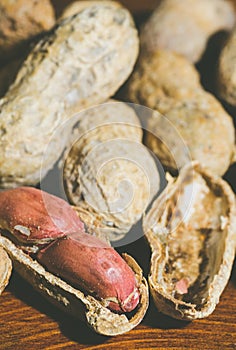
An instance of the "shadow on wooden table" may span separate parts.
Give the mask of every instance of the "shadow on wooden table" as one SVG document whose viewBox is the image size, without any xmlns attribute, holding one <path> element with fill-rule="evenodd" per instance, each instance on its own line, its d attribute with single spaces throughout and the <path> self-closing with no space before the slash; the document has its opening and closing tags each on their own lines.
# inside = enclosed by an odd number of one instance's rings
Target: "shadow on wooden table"
<svg viewBox="0 0 236 350">
<path fill-rule="evenodd" d="M 45 315 L 50 319 L 58 323 L 58 327 L 63 335 L 72 341 L 87 345 L 97 345 L 106 343 L 110 338 L 102 335 L 98 335 L 83 322 L 68 315 L 58 309 L 47 301 L 16 273 L 13 273 L 12 280 L 8 288 L 8 289 L 14 296 L 22 301 L 27 305 Z M 142 323 L 142 326 L 147 327 L 163 329 L 177 329 L 183 328 L 189 323 L 176 320 L 161 314 L 157 311 L 151 300 L 149 309 Z"/>
<path fill-rule="evenodd" d="M 68 315 L 58 309 L 47 301 L 16 273 L 14 273 L 12 280 L 8 288 L 15 297 L 21 300 L 26 304 L 43 314 L 46 315 L 45 322 L 47 322 L 46 317 L 56 322 L 62 334 L 71 340 L 81 344 L 92 345 L 97 345 L 106 343 L 111 338 L 104 336 L 98 335 L 83 322 Z M 134 238 L 132 243 L 128 244 L 125 239 L 119 242 L 117 249 L 119 253 L 127 253 L 134 257 L 143 270 L 145 278 L 147 278 L 149 271 L 150 256 L 151 254 L 150 248 L 142 234 L 141 229 L 141 223 L 138 223 L 133 230 Z M 164 330 L 167 329 L 183 329 L 191 323 L 189 322 L 177 320 L 159 313 L 156 308 L 151 297 L 150 305 L 148 310 L 140 327 Z M 231 280 L 236 288 L 236 263 L 232 273 Z M 227 174 L 232 183 L 235 178 L 235 168 L 232 174 Z M 138 235 L 136 231 L 140 231 Z"/>
<path fill-rule="evenodd" d="M 231 280 L 232 285 L 236 288 L 236 261 L 235 259 L 234 266 L 233 267 L 230 282 Z"/>
<path fill-rule="evenodd" d="M 109 337 L 98 335 L 83 322 L 68 315 L 51 304 L 45 299 L 26 282 L 16 273 L 13 273 L 12 279 L 8 289 L 15 297 L 19 299 L 32 308 L 45 315 L 44 322 L 49 322 L 53 321 L 57 322 L 59 328 L 62 334 L 71 340 L 81 344 L 92 345 L 104 344 L 110 339 Z M 142 323 L 142 327 L 147 327 L 163 329 L 173 329 L 185 327 L 188 323 L 172 319 L 159 313 L 151 300 L 149 309 Z M 150 252 L 147 245 L 144 244 L 144 240 L 143 238 L 134 243 L 122 249 L 135 256 L 139 256 L 140 261 L 140 251 L 142 248 L 142 267 L 145 267 L 145 275 L 148 271 L 148 264 Z"/>
<path fill-rule="evenodd" d="M 175 319 L 172 318 L 161 313 L 157 310 L 153 301 L 151 297 L 150 304 L 150 305 L 146 315 L 143 321 L 143 324 L 151 328 L 156 328 L 164 330 L 167 329 L 179 329 L 184 328 L 192 322 L 187 321 L 183 321 Z"/>
<path fill-rule="evenodd" d="M 36 291 L 25 281 L 16 273 L 13 273 L 12 279 L 8 289 L 15 297 L 20 299 L 26 304 L 31 307 L 35 309 L 49 318 L 57 322 L 59 327 L 62 334 L 68 338 L 73 341 L 79 342 L 81 344 L 87 344 L 92 345 L 101 344 L 107 341 L 109 338 L 104 336 L 98 335 L 83 322 L 79 320 L 68 315 L 51 304 L 45 299 Z"/>
</svg>

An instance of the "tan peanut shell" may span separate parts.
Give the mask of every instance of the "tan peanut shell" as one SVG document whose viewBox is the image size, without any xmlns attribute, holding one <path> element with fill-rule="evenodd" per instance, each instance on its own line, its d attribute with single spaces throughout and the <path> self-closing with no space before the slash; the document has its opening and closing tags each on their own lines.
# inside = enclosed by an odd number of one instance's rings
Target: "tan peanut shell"
<svg viewBox="0 0 236 350">
<path fill-rule="evenodd" d="M 135 273 L 140 294 L 140 304 L 130 318 L 124 314 L 118 314 L 111 311 L 105 307 L 97 300 L 93 296 L 85 295 L 79 290 L 74 288 L 64 281 L 45 270 L 37 261 L 32 259 L 29 255 L 25 253 L 6 237 L 0 235 L 0 244 L 9 255 L 17 272 L 39 292 L 51 302 L 55 305 L 71 315 L 84 321 L 96 332 L 108 336 L 113 336 L 127 332 L 139 324 L 145 315 L 148 305 L 148 288 L 146 280 L 142 275 L 142 271 L 133 258 L 125 254 L 122 256 Z"/>
<path fill-rule="evenodd" d="M 215 174 L 220 175 L 224 174 L 233 161 L 235 142 L 234 128 L 232 119 L 223 108 L 213 95 L 203 90 L 200 84 L 198 74 L 194 66 L 183 57 L 177 54 L 162 50 L 157 50 L 156 52 L 148 55 L 142 55 L 134 73 L 131 78 L 128 85 L 128 96 L 131 101 L 137 103 L 144 105 L 155 110 L 152 116 L 147 119 L 147 129 L 149 132 L 146 137 L 145 142 L 157 155 L 164 165 L 171 170 L 181 167 L 189 161 L 186 157 L 186 151 L 188 148 L 191 158 L 198 161 Z M 173 135 L 173 130 L 180 135 L 177 137 Z M 183 139 L 181 144 L 178 139 Z M 159 114 L 160 112 L 164 117 Z"/>
<path fill-rule="evenodd" d="M 34 1 L 24 0 L 1 0 L 0 5 L 0 45 L 1 59 L 5 59 L 18 53 L 21 48 L 25 43 L 39 34 L 52 28 L 55 23 L 55 17 L 53 7 L 49 0 L 38 0 Z"/>
<path fill-rule="evenodd" d="M 129 12 L 122 8 L 117 8 L 111 1 L 111 5 L 94 5 L 75 16 L 64 20 L 46 37 L 39 42 L 27 58 L 17 76 L 16 80 L 0 103 L 1 110 L 0 117 L 0 186 L 9 187 L 21 184 L 36 184 L 54 164 L 60 155 L 71 132 L 64 128 L 58 139 L 54 139 L 54 148 L 46 154 L 42 170 L 41 166 L 45 149 L 57 127 L 67 120 L 75 113 L 86 107 L 102 102 L 112 95 L 127 78 L 131 72 L 138 53 L 138 39 L 136 30 Z"/>
<path fill-rule="evenodd" d="M 199 73 L 194 66 L 186 60 L 183 56 L 160 49 L 150 54 L 141 55 L 137 66 L 129 82 L 128 89 L 128 93 L 131 100 L 137 103 L 142 103 L 151 108 L 161 105 L 161 109 L 164 111 L 170 108 L 171 104 L 180 99 L 187 98 L 191 98 L 193 94 L 200 89 L 202 90 Z"/>
<path fill-rule="evenodd" d="M 158 49 L 164 49 L 181 54 L 194 63 L 200 60 L 206 48 L 208 40 L 214 34 L 220 31 L 228 31 L 232 29 L 235 22 L 235 17 L 233 4 L 228 1 L 222 0 L 162 0 L 151 16 L 144 25 L 141 31 L 141 46 L 144 52 L 154 52 Z"/>
<path fill-rule="evenodd" d="M 108 4 L 108 6 L 111 2 L 112 1 L 102 0 L 83 0 L 79 1 L 75 1 L 71 3 L 64 9 L 62 14 L 60 18 L 62 19 L 65 18 L 72 16 L 80 12 L 86 8 L 87 8 L 94 5 L 94 4 L 98 5 L 100 4 L 104 5 Z M 121 4 L 118 2 L 113 1 L 113 5 L 119 7 L 121 7 Z"/>
<path fill-rule="evenodd" d="M 154 202 L 143 223 L 144 231 L 152 249 L 152 253 L 149 280 L 150 289 L 157 307 L 162 312 L 175 318 L 185 320 L 191 320 L 208 316 L 213 312 L 229 279 L 235 255 L 236 239 L 235 196 L 228 184 L 223 180 L 212 175 L 195 162 L 182 169 L 179 176 L 175 182 L 170 183 L 158 199 Z"/>
<path fill-rule="evenodd" d="M 220 55 L 218 66 L 217 76 L 218 82 L 218 90 L 220 97 L 230 104 L 236 107 L 236 61 L 235 57 L 236 51 L 236 27 L 235 27 L 228 40 Z"/>
<path fill-rule="evenodd" d="M 74 130 L 78 136 L 72 147 L 66 154 L 63 174 L 65 187 L 69 200 L 72 204 L 87 211 L 100 222 L 100 228 L 110 241 L 122 238 L 141 217 L 150 202 L 159 189 L 159 175 L 154 161 L 146 148 L 142 144 L 142 130 L 135 112 L 131 107 L 124 103 L 111 101 L 105 104 L 90 109 L 82 113 L 78 124 Z"/>
<path fill-rule="evenodd" d="M 5 250 L 0 246 L 0 294 L 1 294 L 7 285 L 9 281 L 11 274 L 12 268 L 12 264 L 11 260 Z"/>
</svg>

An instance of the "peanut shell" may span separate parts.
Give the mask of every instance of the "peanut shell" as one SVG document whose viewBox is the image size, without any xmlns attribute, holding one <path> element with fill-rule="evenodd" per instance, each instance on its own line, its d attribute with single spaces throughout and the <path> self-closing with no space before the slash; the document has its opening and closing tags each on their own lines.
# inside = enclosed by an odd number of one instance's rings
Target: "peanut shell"
<svg viewBox="0 0 236 350">
<path fill-rule="evenodd" d="M 236 28 L 234 28 L 226 44 L 221 53 L 219 60 L 217 75 L 218 83 L 218 88 L 219 96 L 227 102 L 233 106 L 236 106 L 236 61 L 235 57 L 236 47 Z"/>
<path fill-rule="evenodd" d="M 210 37 L 214 34 L 222 30 L 229 31 L 233 28 L 235 21 L 235 17 L 233 4 L 228 1 L 222 0 L 184 0 L 180 1 L 176 0 L 162 0 L 158 6 L 141 30 L 141 42 L 142 50 L 148 52 L 154 52 L 158 49 L 165 49 L 172 52 L 180 53 L 190 61 L 194 63 L 200 60 L 204 52 Z"/>
<path fill-rule="evenodd" d="M 104 101 L 116 91 L 128 77 L 132 70 L 138 53 L 138 39 L 136 30 L 129 12 L 122 8 L 118 8 L 112 2 L 108 5 L 94 5 L 81 12 L 77 15 L 61 21 L 51 33 L 37 44 L 24 63 L 11 87 L 4 98 L 0 100 L 0 187 L 11 187 L 22 184 L 35 184 L 44 176 L 57 160 L 65 146 L 71 130 L 65 127 L 57 139 L 53 139 L 55 144 L 50 154 L 47 152 L 42 169 L 41 168 L 45 147 L 49 142 L 56 128 L 73 115 L 84 108 Z"/>
<path fill-rule="evenodd" d="M 190 99 L 195 92 L 202 89 L 200 82 L 200 77 L 198 72 L 194 66 L 186 60 L 183 56 L 160 49 L 150 54 L 144 54 L 140 56 L 138 64 L 128 84 L 128 94 L 131 101 L 144 104 L 151 108 L 161 105 L 161 109 L 165 112 L 165 104 L 167 111 L 170 107 L 172 102 L 186 98 Z"/>
<path fill-rule="evenodd" d="M 134 109 L 123 103 L 110 102 L 86 111 L 80 116 L 80 121 L 74 130 L 78 136 L 77 140 L 65 155 L 64 171 L 63 175 L 66 192 L 71 203 L 92 214 L 96 222 L 100 222 L 99 229 L 108 240 L 117 240 L 123 237 L 140 218 L 150 202 L 159 189 L 159 174 L 153 159 L 142 143 L 142 130 Z"/>
<path fill-rule="evenodd" d="M 208 316 L 213 312 L 229 279 L 235 255 L 236 241 L 236 224 L 235 217 L 236 211 L 235 196 L 228 184 L 223 180 L 212 175 L 195 162 L 184 167 L 176 181 L 169 184 L 165 190 L 155 202 L 145 218 L 143 224 L 144 230 L 152 251 L 149 281 L 151 292 L 158 310 L 177 319 L 186 320 L 191 320 Z"/>
<path fill-rule="evenodd" d="M 12 263 L 8 255 L 4 249 L 0 246 L 0 294 L 1 294 L 7 285 L 9 281 L 11 275 L 12 267 Z"/>
<path fill-rule="evenodd" d="M 87 233 L 86 229 L 88 216 L 81 216 L 65 200 L 31 187 L 18 187 L 18 188 L 1 192 L 0 197 L 0 257 L 5 257 L 1 262 L 6 261 L 6 251 L 12 260 L 17 271 L 39 291 L 58 306 L 89 323 L 95 331 L 103 334 L 112 335 L 118 334 L 129 330 L 142 320 L 148 305 L 148 290 L 146 281 L 142 276 L 141 269 L 131 257 L 124 255 L 124 259 L 111 247 L 109 242 L 105 243 L 97 238 L 95 232 Z M 122 312 L 121 318 L 117 317 L 117 311 Z M 5 249 L 3 256 L 1 249 Z M 1 263 L 0 273 L 3 267 Z M 110 325 L 114 322 L 114 326 Z"/>
<path fill-rule="evenodd" d="M 52 5 L 49 0 L 38 0 L 34 1 L 22 0 L 1 0 L 0 5 L 0 45 L 1 59 L 5 59 L 10 57 L 16 55 L 25 43 L 39 34 L 52 28 L 55 23 L 55 14 Z"/>
<path fill-rule="evenodd" d="M 52 303 L 66 312 L 84 321 L 96 332 L 108 336 L 112 336 L 124 333 L 129 331 L 139 324 L 145 315 L 148 305 L 148 288 L 146 280 L 142 277 L 142 271 L 133 258 L 125 254 L 122 256 L 135 273 L 140 294 L 140 303 L 131 318 L 124 314 L 118 314 L 111 311 L 105 307 L 97 300 L 93 297 L 84 295 L 80 290 L 74 288 L 64 281 L 45 270 L 37 261 L 32 259 L 28 254 L 26 254 L 6 237 L 0 235 L 0 245 L 6 250 L 13 262 L 13 266 L 22 277 L 29 282 L 32 286 Z"/>
<path fill-rule="evenodd" d="M 215 174 L 219 175 L 223 175 L 234 160 L 235 134 L 232 118 L 227 113 L 213 95 L 203 90 L 200 84 L 198 74 L 194 66 L 183 57 L 171 52 L 159 50 L 149 55 L 142 55 L 136 69 L 129 82 L 128 87 L 128 95 L 131 101 L 147 106 L 155 110 L 152 116 L 147 119 L 146 127 L 149 132 L 146 136 L 145 142 L 149 148 L 157 154 L 163 164 L 171 170 L 175 170 L 181 167 L 189 161 L 189 157 L 198 161 Z M 188 149 L 190 155 L 186 154 Z M 182 142 L 178 141 L 182 138 Z"/>
</svg>

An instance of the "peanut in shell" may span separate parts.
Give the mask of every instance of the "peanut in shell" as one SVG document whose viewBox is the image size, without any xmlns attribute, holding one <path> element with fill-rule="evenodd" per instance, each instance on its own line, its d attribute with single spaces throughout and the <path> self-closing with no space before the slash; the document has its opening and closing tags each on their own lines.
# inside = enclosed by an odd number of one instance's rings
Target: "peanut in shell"
<svg viewBox="0 0 236 350">
<path fill-rule="evenodd" d="M 14 267 L 36 290 L 40 292 L 55 304 L 71 314 L 86 321 L 96 332 L 106 335 L 114 335 L 123 333 L 131 329 L 141 321 L 146 311 L 148 304 L 148 290 L 146 281 L 142 276 L 141 269 L 133 259 L 127 255 L 121 256 L 107 243 L 85 232 L 85 226 L 74 210 L 63 200 L 34 188 L 26 187 L 3 191 L 0 195 L 0 255 L 3 259 L 0 266 L 0 275 L 2 279 L 1 288 L 3 289 L 6 284 L 11 265 L 7 265 L 7 253 L 11 259 Z M 119 314 L 113 310 L 123 312 Z M 24 207 L 22 212 L 22 202 Z M 132 309 L 133 313 L 129 314 Z"/>
<path fill-rule="evenodd" d="M 70 205 L 62 199 L 32 187 L 17 187 L 19 188 L 4 191 L 0 193 L 0 226 L 3 234 L 5 229 L 7 237 L 11 238 L 16 245 L 27 252 L 50 272 L 58 276 L 72 285 L 98 298 L 106 306 L 114 311 L 129 312 L 133 310 L 139 302 L 139 293 L 133 271 L 129 267 L 116 251 L 107 243 L 87 233 L 84 224 Z"/>
<path fill-rule="evenodd" d="M 118 8 L 112 3 L 104 5 L 100 4 L 89 7 L 77 15 L 61 21 L 55 29 L 38 43 L 29 55 L 19 72 L 16 79 L 0 103 L 0 186 L 5 188 L 23 184 L 34 185 L 44 176 L 57 160 L 62 152 L 70 135 L 71 129 L 65 129 L 55 142 L 54 147 L 41 168 L 45 149 L 57 127 L 84 108 L 104 101 L 113 94 L 127 78 L 132 71 L 138 52 L 138 37 L 133 21 L 128 11 L 123 8 Z"/>
<path fill-rule="evenodd" d="M 233 27 L 235 23 L 235 16 L 233 4 L 229 1 L 221 0 L 184 0 L 180 1 L 176 0 L 162 0 L 142 28 L 140 36 L 142 51 L 152 53 L 158 49 L 162 49 L 181 54 L 187 58 L 190 62 L 195 63 L 200 60 L 205 50 L 210 37 L 221 31 L 230 31 Z"/>
<path fill-rule="evenodd" d="M 129 230 L 140 218 L 159 189 L 160 179 L 154 160 L 142 142 L 142 128 L 134 110 L 127 104 L 112 101 L 88 110 L 82 113 L 74 132 L 78 136 L 71 148 L 64 154 L 63 175 L 66 193 L 71 204 L 82 209 L 92 215 L 93 221 L 97 223 L 101 231 L 96 233 L 103 235 L 110 241 L 116 241 L 124 237 Z"/>
<path fill-rule="evenodd" d="M 162 50 L 157 50 L 156 52 L 148 55 L 141 55 L 139 62 L 128 84 L 128 95 L 131 101 L 137 103 L 144 105 L 154 110 L 153 115 L 146 120 L 146 127 L 148 132 L 144 141 L 147 145 L 159 158 L 162 163 L 171 171 L 178 169 L 191 160 L 197 160 L 213 173 L 219 175 L 223 175 L 234 161 L 235 145 L 235 133 L 232 119 L 224 109 L 218 100 L 211 94 L 203 90 L 199 81 L 199 76 L 193 65 L 184 58 L 177 54 Z"/>
<path fill-rule="evenodd" d="M 134 314 L 130 318 L 125 314 L 118 314 L 113 312 L 103 305 L 95 298 L 89 295 L 86 296 L 82 291 L 73 287 L 58 277 L 48 272 L 36 261 L 32 259 L 29 255 L 25 253 L 6 237 L 0 236 L 0 244 L 8 254 L 13 263 L 14 269 L 29 283 L 50 302 L 70 315 L 82 320 L 86 323 L 96 332 L 103 335 L 113 336 L 125 333 L 137 326 L 142 320 L 147 310 L 149 301 L 148 294 L 148 286 L 146 281 L 142 274 L 142 270 L 133 258 L 126 254 L 122 256 L 135 274 L 140 293 L 140 303 Z"/>
</svg>

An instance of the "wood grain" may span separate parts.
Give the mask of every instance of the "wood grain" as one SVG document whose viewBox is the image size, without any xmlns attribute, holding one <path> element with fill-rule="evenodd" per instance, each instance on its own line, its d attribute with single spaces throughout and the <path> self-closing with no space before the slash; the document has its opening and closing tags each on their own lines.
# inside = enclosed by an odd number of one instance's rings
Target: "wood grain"
<svg viewBox="0 0 236 350">
<path fill-rule="evenodd" d="M 205 319 L 192 322 L 183 322 L 172 319 L 157 312 L 152 301 L 147 314 L 141 325 L 127 334 L 111 338 L 98 335 L 81 322 L 66 315 L 47 302 L 22 279 L 17 274 L 13 274 L 10 284 L 1 297 L 0 308 L 0 349 L 98 349 L 102 350 L 109 349 L 191 349 L 204 349 L 215 350 L 236 349 L 236 267 L 235 267 L 229 284 L 221 297 L 221 301 L 212 315 Z M 146 264 L 149 254 L 146 244 L 141 239 L 127 249 L 135 255 Z M 140 252 L 141 248 L 145 259 L 140 259 Z"/>
<path fill-rule="evenodd" d="M 164 349 L 218 350 L 236 349 L 236 267 L 235 265 L 230 282 L 225 290 L 215 311 L 210 317 L 192 322 L 180 322 L 158 313 L 151 300 L 148 312 L 143 321 L 137 328 L 126 334 L 116 337 L 110 338 L 97 335 L 84 324 L 77 320 L 67 316 L 46 301 L 14 272 L 9 285 L 0 298 L 0 349 L 73 349 L 97 349 L 101 350 L 112 349 Z M 133 256 L 143 268 L 147 276 L 150 252 L 144 240 L 141 239 L 134 243 L 119 250 L 127 252 Z M 135 0 L 125 0 L 121 1 L 130 8 L 134 13 L 139 15 L 141 11 L 145 12 L 155 7 L 157 1 L 149 0 L 142 2 Z M 232 166 L 225 177 L 236 191 L 236 166 Z M 64 6 L 72 0 L 52 0 L 57 9 L 57 13 L 60 13 Z M 235 117 L 236 111 L 230 111 Z"/>
</svg>

